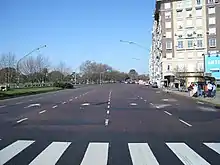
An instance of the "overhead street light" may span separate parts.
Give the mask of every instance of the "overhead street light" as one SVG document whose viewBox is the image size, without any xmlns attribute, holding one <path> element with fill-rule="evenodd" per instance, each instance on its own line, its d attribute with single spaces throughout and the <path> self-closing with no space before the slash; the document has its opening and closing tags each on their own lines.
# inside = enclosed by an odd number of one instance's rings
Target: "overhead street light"
<svg viewBox="0 0 220 165">
<path fill-rule="evenodd" d="M 129 44 L 138 46 L 139 47 L 146 50 L 148 50 L 150 49 L 137 43 L 132 41 L 120 40 L 120 42 Z"/>
<path fill-rule="evenodd" d="M 20 81 L 20 77 L 19 64 L 22 60 L 36 51 L 40 50 L 41 49 L 46 47 L 46 45 L 43 45 L 43 46 L 36 48 L 31 51 L 18 60 L 16 67 L 17 71 L 17 77 L 18 75 L 17 80 L 17 85 L 19 86 Z"/>
</svg>

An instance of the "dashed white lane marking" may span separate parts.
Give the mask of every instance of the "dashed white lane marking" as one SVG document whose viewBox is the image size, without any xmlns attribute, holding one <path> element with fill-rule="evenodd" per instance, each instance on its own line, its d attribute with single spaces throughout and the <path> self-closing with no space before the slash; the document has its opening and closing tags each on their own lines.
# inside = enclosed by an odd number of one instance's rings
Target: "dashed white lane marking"
<svg viewBox="0 0 220 165">
<path fill-rule="evenodd" d="M 143 99 L 141 96 L 140 99 Z"/>
<path fill-rule="evenodd" d="M 0 108 L 2 108 L 6 107 L 6 105 L 1 105 Z"/>
<path fill-rule="evenodd" d="M 147 102 L 147 100 L 144 100 L 144 102 Z"/>
<path fill-rule="evenodd" d="M 76 100 L 78 97 L 75 97 Z"/>
<path fill-rule="evenodd" d="M 72 101 L 74 99 L 69 99 L 69 101 Z"/>
<path fill-rule="evenodd" d="M 108 105 L 110 105 L 110 101 L 109 100 Z"/>
<path fill-rule="evenodd" d="M 65 100 L 63 103 L 62 101 L 62 104 L 66 104 Z"/>
<path fill-rule="evenodd" d="M 150 103 L 150 105 L 153 105 L 153 103 Z"/>
<path fill-rule="evenodd" d="M 199 102 L 196 103 L 200 104 L 204 104 L 204 102 L 197 101 Z"/>
<path fill-rule="evenodd" d="M 56 105 L 52 107 L 53 109 L 59 107 Z"/>
<path fill-rule="evenodd" d="M 47 111 L 45 110 L 43 110 L 38 113 L 41 114 Z"/>
<path fill-rule="evenodd" d="M 16 105 L 22 104 L 24 102 L 17 102 Z"/>
<path fill-rule="evenodd" d="M 179 119 L 179 121 L 190 127 L 192 126 L 192 125 L 188 123 L 181 119 Z"/>
<path fill-rule="evenodd" d="M 28 118 L 24 118 L 19 120 L 15 123 L 20 123 L 26 120 L 28 120 Z"/>
<path fill-rule="evenodd" d="M 52 142 L 49 146 L 38 155 L 29 165 L 40 165 L 45 164 L 45 161 L 47 165 L 55 165 L 59 159 L 65 151 L 69 146 L 72 143 L 70 142 Z"/>
<path fill-rule="evenodd" d="M 87 106 L 91 104 L 89 103 L 85 103 L 81 104 L 83 106 Z"/>
<path fill-rule="evenodd" d="M 130 103 L 131 106 L 136 106 L 138 104 L 134 103 Z"/>
<path fill-rule="evenodd" d="M 111 111 L 107 110 L 107 114 L 111 113 L 109 112 Z"/>
<path fill-rule="evenodd" d="M 165 113 L 171 116 L 172 114 L 166 111 L 164 111 Z"/>
<path fill-rule="evenodd" d="M 110 106 L 110 105 L 108 105 L 107 107 L 109 110 Z"/>
<path fill-rule="evenodd" d="M 37 103 L 35 104 L 31 104 L 26 107 L 23 108 L 37 107 L 41 106 L 41 104 Z"/>
<path fill-rule="evenodd" d="M 109 123 L 109 119 L 105 119 L 105 125 L 106 127 Z"/>
<path fill-rule="evenodd" d="M 1 165 L 6 163 L 7 162 L 22 151 L 36 141 L 23 140 L 19 140 L 15 142 L 5 148 L 1 150 L 0 151 L 0 163 Z"/>
<path fill-rule="evenodd" d="M 160 93 L 160 91 L 156 91 L 156 93 Z"/>
</svg>

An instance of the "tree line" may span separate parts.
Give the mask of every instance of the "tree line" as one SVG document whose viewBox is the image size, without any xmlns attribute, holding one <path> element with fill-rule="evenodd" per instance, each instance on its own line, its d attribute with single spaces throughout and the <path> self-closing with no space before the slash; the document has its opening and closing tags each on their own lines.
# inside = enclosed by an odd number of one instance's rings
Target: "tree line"
<svg viewBox="0 0 220 165">
<path fill-rule="evenodd" d="M 79 67 L 79 71 L 77 72 L 73 70 L 69 67 L 62 61 L 56 66 L 52 66 L 49 58 L 40 54 L 36 56 L 29 56 L 21 60 L 17 60 L 16 55 L 12 53 L 5 53 L 0 55 L 0 84 L 10 84 L 23 83 L 21 84 L 28 83 L 36 83 L 59 82 L 71 82 L 79 84 L 80 83 L 96 83 L 105 82 L 120 81 L 124 81 L 131 78 L 136 80 L 140 78 L 145 79 L 148 77 L 144 75 L 139 75 L 133 68 L 127 73 L 121 72 L 106 64 L 99 63 L 91 61 L 86 61 L 82 63 Z"/>
</svg>

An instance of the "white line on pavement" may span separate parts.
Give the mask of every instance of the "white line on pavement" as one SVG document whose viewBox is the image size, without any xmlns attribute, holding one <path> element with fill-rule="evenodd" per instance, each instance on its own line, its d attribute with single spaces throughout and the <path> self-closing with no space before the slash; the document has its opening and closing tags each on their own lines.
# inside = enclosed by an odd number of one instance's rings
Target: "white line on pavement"
<svg viewBox="0 0 220 165">
<path fill-rule="evenodd" d="M 16 105 L 22 104 L 24 102 L 17 102 Z"/>
<path fill-rule="evenodd" d="M 171 116 L 172 114 L 166 111 L 164 111 L 165 113 Z"/>
<path fill-rule="evenodd" d="M 6 105 L 2 105 L 1 107 L 0 105 L 0 108 L 2 108 L 6 107 Z"/>
<path fill-rule="evenodd" d="M 110 105 L 108 105 L 107 107 L 109 110 L 110 106 Z"/>
<path fill-rule="evenodd" d="M 40 104 L 36 103 L 38 104 L 31 104 L 23 108 L 27 108 L 34 107 L 38 106 L 38 107 L 42 105 Z"/>
<path fill-rule="evenodd" d="M 150 105 L 153 105 L 153 103 L 150 103 Z"/>
<path fill-rule="evenodd" d="M 110 105 L 110 101 L 109 100 L 108 105 Z"/>
<path fill-rule="evenodd" d="M 111 112 L 108 110 L 107 113 L 108 114 Z"/>
<path fill-rule="evenodd" d="M 76 100 L 78 97 L 75 97 Z"/>
<path fill-rule="evenodd" d="M 56 105 L 51 108 L 57 108 L 59 106 Z"/>
<path fill-rule="evenodd" d="M 196 103 L 200 104 L 204 104 L 204 102 L 197 101 L 199 102 Z"/>
<path fill-rule="evenodd" d="M 192 126 L 192 125 L 188 123 L 181 119 L 179 119 L 179 121 L 185 124 L 190 127 Z"/>
<path fill-rule="evenodd" d="M 147 100 L 144 100 L 145 103 Z"/>
<path fill-rule="evenodd" d="M 45 110 L 43 110 L 38 113 L 41 114 L 47 111 Z"/>
<path fill-rule="evenodd" d="M 69 101 L 72 101 L 72 99 L 69 99 Z"/>
<path fill-rule="evenodd" d="M 62 101 L 62 104 L 66 104 L 65 100 L 63 103 Z"/>
<path fill-rule="evenodd" d="M 105 125 L 106 127 L 109 123 L 109 119 L 105 119 Z"/>
<path fill-rule="evenodd" d="M 33 101 L 31 98 L 29 101 Z"/>
<path fill-rule="evenodd" d="M 28 118 L 24 118 L 19 120 L 15 123 L 20 123 L 26 120 L 28 120 Z"/>
</svg>

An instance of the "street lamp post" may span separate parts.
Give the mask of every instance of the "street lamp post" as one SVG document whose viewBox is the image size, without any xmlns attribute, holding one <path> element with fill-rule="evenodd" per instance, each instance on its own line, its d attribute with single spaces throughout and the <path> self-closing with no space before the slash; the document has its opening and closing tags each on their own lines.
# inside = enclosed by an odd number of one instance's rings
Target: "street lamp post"
<svg viewBox="0 0 220 165">
<path fill-rule="evenodd" d="M 26 54 L 26 55 L 19 59 L 16 66 L 17 74 L 17 84 L 19 88 L 20 78 L 19 64 L 24 58 L 25 58 L 30 55 L 34 52 L 46 47 L 46 45 L 39 47 L 34 49 L 30 52 Z"/>
<path fill-rule="evenodd" d="M 138 46 L 139 47 L 146 50 L 150 50 L 148 48 L 141 45 L 137 43 L 132 41 L 120 40 L 120 42 L 129 44 Z"/>
</svg>

